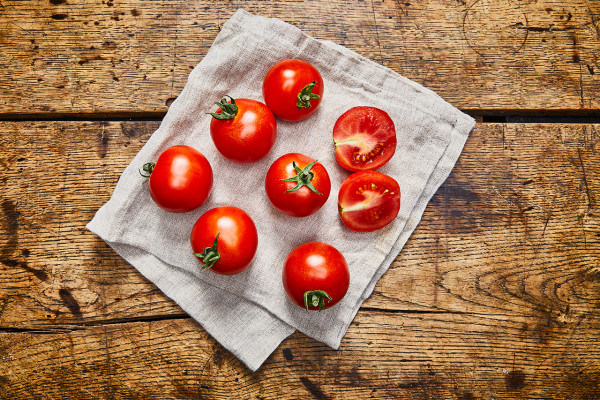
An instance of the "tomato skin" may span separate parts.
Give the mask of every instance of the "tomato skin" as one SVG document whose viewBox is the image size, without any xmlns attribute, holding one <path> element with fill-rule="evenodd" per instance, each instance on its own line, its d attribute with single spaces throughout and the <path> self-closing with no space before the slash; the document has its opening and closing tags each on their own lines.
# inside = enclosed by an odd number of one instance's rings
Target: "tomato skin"
<svg viewBox="0 0 600 400">
<path fill-rule="evenodd" d="M 232 161 L 240 163 L 253 163 L 265 157 L 271 150 L 276 140 L 277 128 L 275 117 L 266 105 L 256 100 L 239 98 L 234 100 L 239 110 L 233 119 L 221 120 L 212 117 L 210 128 L 210 133 L 217 150 L 226 158 Z M 215 113 L 220 114 L 222 109 L 218 109 Z"/>
<path fill-rule="evenodd" d="M 322 77 L 318 70 L 308 62 L 296 59 L 287 59 L 279 62 L 272 67 L 268 72 L 263 82 L 263 99 L 274 115 L 281 119 L 289 121 L 300 121 L 310 116 L 316 111 L 320 104 L 324 91 L 324 85 Z M 316 82 L 312 92 L 320 97 L 309 101 L 311 107 L 307 108 L 297 108 L 297 97 L 304 87 L 313 82 Z"/>
<path fill-rule="evenodd" d="M 374 107 L 359 106 L 351 108 L 339 117 L 334 126 L 333 133 L 335 148 L 335 156 L 340 166 L 351 171 L 370 170 L 377 169 L 389 161 L 395 153 L 397 143 L 395 127 L 393 121 L 386 112 Z"/>
<path fill-rule="evenodd" d="M 323 290 L 331 296 L 332 300 L 324 299 L 324 308 L 330 308 L 339 302 L 345 295 L 348 289 L 350 281 L 350 274 L 347 262 L 344 257 L 334 246 L 321 242 L 315 241 L 302 244 L 291 251 L 284 262 L 282 277 L 284 289 L 290 300 L 299 306 L 305 309 L 304 296 L 305 292 L 313 290 Z M 309 310 L 318 310 L 320 307 L 309 305 Z"/>
<path fill-rule="evenodd" d="M 177 145 L 164 150 L 159 157 L 150 175 L 149 182 L 149 193 L 156 204 L 161 208 L 169 212 L 180 213 L 192 211 L 204 203 L 210 194 L 213 183 L 213 173 L 210 164 L 204 155 L 192 147 L 183 145 Z"/>
<path fill-rule="evenodd" d="M 230 275 L 240 273 L 249 266 L 253 259 L 257 249 L 258 243 L 257 229 L 252 219 L 246 212 L 239 208 L 230 206 L 224 206 L 211 209 L 202 215 L 197 221 L 193 227 L 190 238 L 192 248 L 194 253 L 202 253 L 205 248 L 212 246 L 218 233 L 217 249 L 221 258 L 209 269 L 217 274 Z"/>
<path fill-rule="evenodd" d="M 344 224 L 350 229 L 355 231 L 366 232 L 378 230 L 389 224 L 397 217 L 400 207 L 401 192 L 399 184 L 391 177 L 376 171 L 361 171 L 352 174 L 345 179 L 341 185 L 338 197 L 339 214 Z"/>
<path fill-rule="evenodd" d="M 310 170 L 313 174 L 311 182 L 313 185 L 321 194 L 316 193 L 307 186 L 303 186 L 298 190 L 291 192 L 285 192 L 297 186 L 297 182 L 286 182 L 281 179 L 294 178 L 297 174 L 293 166 L 294 161 L 299 168 L 303 169 L 309 164 L 315 160 L 299 153 L 288 153 L 277 159 L 270 167 L 265 178 L 265 188 L 267 196 L 274 207 L 285 214 L 296 217 L 303 217 L 314 214 L 324 205 L 328 198 L 331 190 L 331 182 L 328 174 L 324 166 L 320 163 L 315 163 Z"/>
</svg>

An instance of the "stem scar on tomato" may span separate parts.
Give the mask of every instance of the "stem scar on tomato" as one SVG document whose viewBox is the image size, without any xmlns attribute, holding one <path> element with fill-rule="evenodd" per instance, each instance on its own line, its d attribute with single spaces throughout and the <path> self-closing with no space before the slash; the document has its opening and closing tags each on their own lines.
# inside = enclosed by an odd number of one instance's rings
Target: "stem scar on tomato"
<svg viewBox="0 0 600 400">
<path fill-rule="evenodd" d="M 324 299 L 328 299 L 328 301 L 333 301 L 332 297 L 326 292 L 322 290 L 309 290 L 304 293 L 304 301 L 306 310 L 310 312 L 309 307 L 311 306 L 315 307 L 319 307 L 318 311 L 322 311 L 325 305 Z"/>
<path fill-rule="evenodd" d="M 195 256 L 200 258 L 204 263 L 201 269 L 210 269 L 221 257 L 217 250 L 217 245 L 218 241 L 219 233 L 217 233 L 213 245 L 204 249 L 202 253 L 194 253 Z"/>
<path fill-rule="evenodd" d="M 288 193 L 296 191 L 300 189 L 301 187 L 306 186 L 311 190 L 317 194 L 322 195 L 316 188 L 312 183 L 312 179 L 314 178 L 314 174 L 311 170 L 317 161 L 317 159 L 308 164 L 302 169 L 298 167 L 295 161 L 292 161 L 292 164 L 295 170 L 297 175 L 294 177 L 282 179 L 280 180 L 287 182 L 294 182 L 298 184 L 285 192 Z"/>
<path fill-rule="evenodd" d="M 309 84 L 305 86 L 297 96 L 297 101 L 296 105 L 298 109 L 307 108 L 311 108 L 310 99 L 319 99 L 320 96 L 312 92 L 317 82 L 314 81 Z"/>
</svg>

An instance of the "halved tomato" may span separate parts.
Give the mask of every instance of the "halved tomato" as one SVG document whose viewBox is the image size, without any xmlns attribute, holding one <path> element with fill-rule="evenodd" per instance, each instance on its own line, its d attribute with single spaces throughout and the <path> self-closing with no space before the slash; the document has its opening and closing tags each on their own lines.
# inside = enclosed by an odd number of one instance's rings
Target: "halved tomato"
<svg viewBox="0 0 600 400">
<path fill-rule="evenodd" d="M 359 106 L 350 109 L 339 117 L 333 129 L 333 138 L 335 145 L 335 156 L 337 161 L 342 167 L 352 171 L 368 170 L 377 169 L 390 160 L 395 152 L 397 142 L 394 123 L 386 112 L 375 107 Z"/>
<path fill-rule="evenodd" d="M 344 224 L 351 230 L 365 232 L 378 230 L 389 224 L 397 217 L 400 207 L 401 192 L 398 182 L 391 177 L 376 171 L 361 171 L 352 174 L 345 179 L 340 188 L 338 200 L 339 213 Z"/>
</svg>

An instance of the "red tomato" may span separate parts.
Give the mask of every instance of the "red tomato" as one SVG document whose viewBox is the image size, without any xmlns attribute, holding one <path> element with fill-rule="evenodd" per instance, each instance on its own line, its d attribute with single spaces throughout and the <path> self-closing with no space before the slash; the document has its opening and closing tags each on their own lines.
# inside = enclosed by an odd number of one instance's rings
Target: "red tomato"
<svg viewBox="0 0 600 400">
<path fill-rule="evenodd" d="M 361 171 L 352 174 L 345 179 L 340 187 L 338 203 L 340 216 L 344 224 L 349 228 L 356 231 L 372 231 L 380 229 L 392 222 L 398 214 L 400 207 L 400 199 L 401 195 L 399 184 L 391 177 L 376 171 Z"/>
<path fill-rule="evenodd" d="M 257 231 L 254 222 L 246 212 L 236 207 L 225 206 L 211 209 L 202 215 L 195 224 L 191 233 L 191 243 L 194 253 L 203 263 L 202 269 L 210 269 L 219 274 L 230 275 L 239 273 L 249 266 L 256 252 L 258 243 Z"/>
<path fill-rule="evenodd" d="M 352 108 L 339 117 L 333 129 L 333 138 L 335 145 L 335 157 L 341 167 L 353 171 L 377 169 L 390 160 L 395 152 L 397 142 L 395 127 L 393 122 L 387 113 L 377 108 L 361 106 Z"/>
<path fill-rule="evenodd" d="M 350 272 L 344 256 L 334 247 L 325 243 L 316 241 L 302 244 L 290 252 L 284 263 L 282 278 L 285 291 L 289 298 L 296 304 L 308 310 L 320 310 L 331 307 L 340 301 L 345 295 L 348 289 L 350 280 Z"/>
<path fill-rule="evenodd" d="M 277 63 L 269 70 L 263 82 L 263 97 L 266 104 L 277 117 L 289 121 L 298 121 L 306 118 L 315 112 L 321 101 L 324 90 L 323 80 L 317 69 L 308 62 L 295 59 L 287 59 Z"/>
<path fill-rule="evenodd" d="M 178 145 L 169 148 L 162 152 L 156 163 L 145 163 L 143 170 L 149 175 L 142 175 L 149 178 L 149 191 L 152 198 L 157 205 L 166 211 L 180 213 L 194 210 L 204 203 L 212 190 L 213 178 L 212 168 L 203 154 L 191 147 L 183 145 Z"/>
<path fill-rule="evenodd" d="M 331 184 L 329 176 L 324 166 L 311 158 L 298 153 L 288 153 L 277 159 L 271 166 L 266 174 L 265 183 L 266 194 L 273 206 L 285 214 L 297 217 L 304 217 L 315 213 L 323 206 L 330 194 Z"/>
<path fill-rule="evenodd" d="M 215 113 L 210 113 L 213 117 L 210 126 L 211 137 L 218 151 L 229 160 L 241 163 L 251 163 L 259 160 L 267 155 L 275 143 L 277 131 L 275 118 L 270 110 L 263 103 L 249 99 L 234 99 L 228 96 L 231 101 L 227 102 L 225 98 L 216 104 L 220 107 Z"/>
</svg>

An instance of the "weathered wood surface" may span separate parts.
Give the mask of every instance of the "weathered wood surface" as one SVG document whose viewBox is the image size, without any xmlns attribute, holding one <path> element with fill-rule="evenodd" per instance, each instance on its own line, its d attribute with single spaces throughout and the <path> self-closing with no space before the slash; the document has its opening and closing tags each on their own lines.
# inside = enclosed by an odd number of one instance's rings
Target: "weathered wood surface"
<svg viewBox="0 0 600 400">
<path fill-rule="evenodd" d="M 17 119 L 25 114 L 37 116 L 52 113 L 101 113 L 113 115 L 161 115 L 183 87 L 190 71 L 205 55 L 222 24 L 239 8 L 264 16 L 281 18 L 319 39 L 333 40 L 432 89 L 456 106 L 469 111 L 486 112 L 500 111 L 531 112 L 553 111 L 588 112 L 600 109 L 600 2 L 589 0 L 459 0 L 428 0 L 423 2 L 388 0 L 331 0 L 326 2 L 270 1 L 210 1 L 166 0 L 158 1 L 108 0 L 100 2 L 68 0 L 21 1 L 1 0 L 0 6 L 0 114 Z"/>
<path fill-rule="evenodd" d="M 0 398 L 305 398 L 476 399 L 529 398 L 596 399 L 600 397 L 600 207 L 599 125 L 517 124 L 480 124 L 475 128 L 453 173 L 431 201 L 418 228 L 362 308 L 337 352 L 296 333 L 284 343 L 255 375 L 251 373 L 176 306 L 83 226 L 109 197 L 120 173 L 157 126 L 158 122 L 0 122 Z"/>
<path fill-rule="evenodd" d="M 0 397 L 7 399 L 278 399 L 412 399 L 580 399 L 591 400 L 600 398 L 598 366 L 600 351 L 597 345 L 598 318 L 590 316 L 581 319 L 577 324 L 561 323 L 545 328 L 546 336 L 543 343 L 516 318 L 503 321 L 475 314 L 400 313 L 365 310 L 358 313 L 339 350 L 334 351 L 297 333 L 285 340 L 258 372 L 251 373 L 234 357 L 226 352 L 190 319 L 179 319 L 83 327 L 45 334 L 29 333 L 0 333 Z"/>
</svg>

